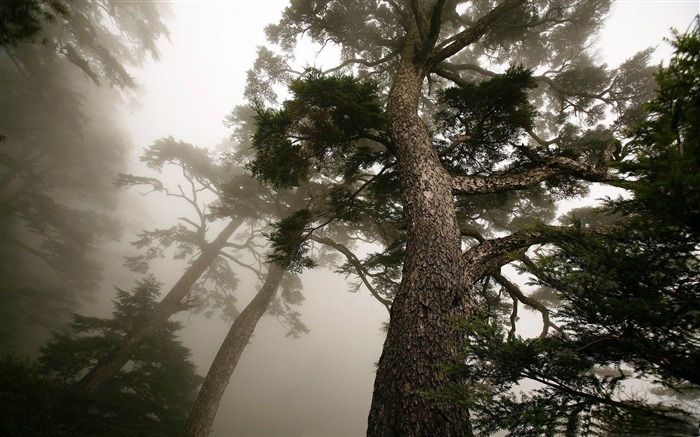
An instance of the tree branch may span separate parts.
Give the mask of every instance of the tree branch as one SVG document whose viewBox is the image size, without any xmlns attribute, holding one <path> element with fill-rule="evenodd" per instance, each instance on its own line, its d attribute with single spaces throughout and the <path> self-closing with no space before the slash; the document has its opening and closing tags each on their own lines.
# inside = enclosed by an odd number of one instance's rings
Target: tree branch
<svg viewBox="0 0 700 437">
<path fill-rule="evenodd" d="M 522 255 L 531 245 L 551 243 L 549 236 L 554 232 L 577 232 L 584 235 L 607 235 L 623 231 L 628 225 L 628 221 L 622 220 L 612 224 L 593 226 L 582 228 L 578 228 L 570 226 L 542 226 L 534 229 L 519 231 L 504 237 L 490 239 L 468 249 L 462 255 L 462 267 L 465 274 L 463 278 L 463 284 L 468 288 L 478 280 L 496 270 L 501 266 L 517 260 L 522 259 Z"/>
<path fill-rule="evenodd" d="M 499 272 L 499 271 L 495 271 L 490 274 L 506 291 L 513 299 L 519 301 L 528 306 L 540 312 L 542 317 L 543 327 L 539 337 L 543 338 L 547 336 L 550 327 L 561 333 L 560 328 L 550 320 L 549 311 L 542 303 L 535 299 L 527 296 L 523 293 L 517 285 L 513 283 L 505 277 Z"/>
<path fill-rule="evenodd" d="M 399 54 L 399 50 L 397 49 L 391 51 L 384 57 L 375 61 L 369 61 L 362 59 L 358 58 L 348 59 L 344 61 L 340 64 L 335 67 L 323 71 L 322 74 L 325 75 L 338 71 L 344 68 L 349 65 L 355 64 L 359 64 L 368 67 L 373 67 L 384 63 L 395 57 Z"/>
<path fill-rule="evenodd" d="M 558 156 L 552 158 L 543 165 L 518 173 L 493 176 L 453 176 L 453 190 L 458 193 L 465 194 L 483 194 L 525 189 L 558 175 L 570 175 L 586 181 L 597 182 L 615 181 L 617 179 L 608 175 L 607 168 L 604 163 L 594 166 L 584 164 L 570 158 Z"/>
<path fill-rule="evenodd" d="M 326 245 L 335 249 L 344 255 L 349 263 L 354 267 L 357 274 L 373 296 L 389 311 L 391 306 L 391 301 L 388 300 L 382 297 L 371 284 L 367 278 L 368 273 L 355 254 L 342 244 L 336 242 L 332 239 L 311 234 L 309 237 L 310 240 Z"/>
<path fill-rule="evenodd" d="M 481 18 L 471 27 L 454 36 L 449 44 L 433 52 L 428 59 L 429 65 L 435 65 L 452 56 L 464 48 L 480 39 L 489 29 L 492 23 L 506 13 L 525 3 L 525 0 L 505 0 Z"/>
</svg>

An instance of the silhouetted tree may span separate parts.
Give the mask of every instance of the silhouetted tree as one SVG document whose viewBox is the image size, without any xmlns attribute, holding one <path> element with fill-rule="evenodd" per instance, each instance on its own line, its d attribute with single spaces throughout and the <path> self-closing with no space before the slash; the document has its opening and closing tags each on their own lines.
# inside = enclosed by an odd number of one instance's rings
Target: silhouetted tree
<svg viewBox="0 0 700 437">
<path fill-rule="evenodd" d="M 134 351 L 128 365 L 98 391 L 88 393 L 75 387 L 83 373 L 113 349 L 133 324 L 153 309 L 161 287 L 152 277 L 147 277 L 130 292 L 117 289 L 117 297 L 112 318 L 106 319 L 76 315 L 71 326 L 73 332 L 68 334 L 54 333 L 53 339 L 42 349 L 38 365 L 7 357 L 2 364 L 3 435 L 40 435 L 171 436 L 177 434 L 185 419 L 202 378 L 195 374 L 195 366 L 189 359 L 190 352 L 176 338 L 176 333 L 181 327 L 180 323 L 169 321 L 164 323 Z"/>
<path fill-rule="evenodd" d="M 283 189 L 309 182 L 328 182 L 336 186 L 327 190 L 327 207 L 307 215 L 311 230 L 338 216 L 350 223 L 375 224 L 367 233 L 374 242 L 403 255 L 402 274 L 393 299 L 389 329 L 376 378 L 368 435 L 471 435 L 468 407 L 457 403 L 436 404 L 427 394 L 452 381 L 439 368 L 457 360 L 461 334 L 451 329 L 451 319 L 479 312 L 476 290 L 486 278 L 534 245 L 549 243 L 552 234 L 539 228 L 523 229 L 538 219 L 552 221 L 555 201 L 584 194 L 589 182 L 610 182 L 620 178 L 608 169 L 617 144 L 613 137 L 639 118 L 634 111 L 652 93 L 647 50 L 614 69 L 596 64 L 587 43 L 600 26 L 610 1 L 535 1 L 515 0 L 467 2 L 439 0 L 417 0 L 404 3 L 380 0 L 363 2 L 321 1 L 291 2 L 279 24 L 268 27 L 268 36 L 283 53 L 264 48 L 249 75 L 247 94 L 257 113 L 257 129 L 253 142 L 256 154 L 249 167 L 258 178 Z M 341 62 L 336 68 L 301 72 L 289 65 L 291 52 L 301 36 L 321 45 L 338 45 Z M 370 205 L 380 205 L 391 227 L 361 220 Z M 280 104 L 272 86 L 280 81 L 289 85 L 290 97 Z M 601 234 L 612 228 L 592 227 L 583 233 Z M 604 124 L 605 115 L 618 116 L 615 125 Z"/>
<path fill-rule="evenodd" d="M 127 258 L 126 265 L 137 272 L 145 273 L 154 259 L 164 257 L 168 248 L 175 248 L 174 259 L 189 259 L 187 268 L 169 291 L 147 316 L 137 321 L 111 353 L 102 358 L 81 380 L 81 385 L 88 390 L 96 390 L 108 382 L 129 359 L 140 343 L 154 332 L 176 312 L 184 310 L 201 310 L 206 307 L 222 307 L 224 319 L 232 320 L 238 317 L 233 294 L 237 281 L 231 264 L 251 269 L 260 279 L 262 275 L 255 263 L 262 261 L 254 238 L 262 236 L 255 228 L 256 222 L 265 220 L 266 215 L 277 208 L 271 194 L 250 177 L 243 174 L 230 160 L 216 161 L 207 150 L 169 138 L 157 141 L 144 152 L 142 159 L 149 167 L 160 172 L 166 167 L 174 167 L 183 177 L 174 188 L 157 178 L 121 174 L 117 182 L 117 186 L 146 186 L 157 192 L 180 199 L 192 210 L 192 214 L 178 217 L 180 223 L 170 228 L 144 231 L 133 244 L 145 252 L 141 255 Z M 228 222 L 213 239 L 209 239 L 213 219 L 224 217 Z M 298 322 L 296 313 L 291 310 L 281 315 L 294 322 Z M 224 187 L 226 191 L 227 208 L 224 213 L 220 205 Z M 253 264 L 248 264 L 242 253 L 253 254 Z M 233 236 L 238 232 L 237 238 L 243 240 L 239 244 Z M 251 229 L 241 226 L 247 222 Z"/>
</svg>

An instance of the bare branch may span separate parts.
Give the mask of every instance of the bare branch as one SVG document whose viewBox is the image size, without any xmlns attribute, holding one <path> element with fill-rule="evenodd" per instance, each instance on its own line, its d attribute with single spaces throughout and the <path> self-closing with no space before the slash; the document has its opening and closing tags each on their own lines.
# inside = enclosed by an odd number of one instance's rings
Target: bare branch
<svg viewBox="0 0 700 437">
<path fill-rule="evenodd" d="M 471 27 L 454 36 L 449 44 L 433 52 L 427 61 L 431 65 L 436 65 L 441 62 L 457 53 L 464 48 L 480 39 L 488 30 L 491 24 L 507 12 L 525 3 L 525 0 L 505 0 L 481 18 Z"/>
<path fill-rule="evenodd" d="M 519 173 L 490 176 L 453 176 L 453 190 L 458 193 L 465 194 L 482 194 L 525 189 L 558 175 L 570 175 L 580 179 L 592 182 L 608 182 L 618 180 L 608 174 L 607 168 L 602 162 L 595 166 L 588 165 L 566 157 L 559 156 L 552 158 L 543 165 Z"/>
<path fill-rule="evenodd" d="M 359 64 L 368 67 L 374 67 L 384 63 L 395 57 L 399 54 L 399 50 L 393 50 L 384 57 L 375 61 L 368 61 L 363 59 L 357 58 L 347 59 L 337 66 L 323 71 L 322 74 L 326 75 L 340 70 L 350 65 Z"/>
<path fill-rule="evenodd" d="M 265 278 L 263 274 L 259 270 L 252 266 L 248 264 L 244 263 L 235 257 L 223 251 L 219 251 L 219 255 L 224 257 L 229 260 L 242 267 L 249 270 L 255 274 L 259 280 L 263 281 Z"/>
<path fill-rule="evenodd" d="M 550 315 L 549 309 L 545 307 L 542 303 L 535 299 L 527 296 L 523 293 L 517 285 L 513 283 L 505 277 L 499 272 L 499 271 L 496 271 L 489 273 L 506 291 L 515 301 L 519 301 L 528 306 L 540 312 L 542 317 L 543 327 L 539 338 L 543 338 L 548 335 L 548 331 L 550 327 L 561 333 L 560 328 L 550 320 L 549 313 Z"/>
<path fill-rule="evenodd" d="M 332 239 L 311 234 L 308 239 L 326 245 L 335 249 L 344 255 L 349 263 L 354 267 L 357 274 L 373 296 L 389 311 L 391 306 L 391 301 L 388 300 L 382 297 L 371 284 L 367 278 L 368 272 L 354 253 L 345 246 L 332 240 Z"/>
</svg>

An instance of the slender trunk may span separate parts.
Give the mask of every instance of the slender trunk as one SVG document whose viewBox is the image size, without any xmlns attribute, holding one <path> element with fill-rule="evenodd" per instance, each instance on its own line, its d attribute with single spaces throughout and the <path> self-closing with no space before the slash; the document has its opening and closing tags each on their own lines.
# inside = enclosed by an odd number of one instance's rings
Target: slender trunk
<svg viewBox="0 0 700 437">
<path fill-rule="evenodd" d="M 187 437 L 193 437 L 197 436 L 206 437 L 209 433 L 213 424 L 220 401 L 244 349 L 248 343 L 256 325 L 268 307 L 286 270 L 274 263 L 271 263 L 264 283 L 258 293 L 234 321 L 213 362 L 202 386 L 192 410 L 189 415 L 182 436 Z"/>
<path fill-rule="evenodd" d="M 462 406 L 436 403 L 426 396 L 448 382 L 440 367 L 456 357 L 457 334 L 450 328 L 450 318 L 465 313 L 465 300 L 463 287 L 459 229 L 454 208 L 451 177 L 441 164 L 431 141 L 429 130 L 417 113 L 418 103 L 425 71 L 413 62 L 413 47 L 407 47 L 389 95 L 388 108 L 392 139 L 396 147 L 405 215 L 407 219 L 407 242 L 402 281 L 392 306 L 390 325 L 376 375 L 373 400 L 368 422 L 368 436 L 471 436 L 468 410 Z"/>
<path fill-rule="evenodd" d="M 231 236 L 240 225 L 244 219 L 234 219 L 226 227 L 212 242 L 205 247 L 200 255 L 185 272 L 164 298 L 155 306 L 148 316 L 135 325 L 122 340 L 118 348 L 102 359 L 80 380 L 79 385 L 88 390 L 92 391 L 100 388 L 126 364 L 139 344 L 156 330 L 178 310 L 182 301 L 195 283 L 216 258 Z"/>
</svg>

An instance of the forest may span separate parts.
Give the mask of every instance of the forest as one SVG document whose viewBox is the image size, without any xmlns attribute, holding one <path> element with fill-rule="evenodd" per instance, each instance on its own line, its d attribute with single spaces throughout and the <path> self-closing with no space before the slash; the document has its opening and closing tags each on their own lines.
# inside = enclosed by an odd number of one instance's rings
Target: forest
<svg viewBox="0 0 700 437">
<path fill-rule="evenodd" d="M 110 0 L 4 0 L 0 5 L 0 426 L 2 436 L 375 436 L 699 436 L 700 432 L 700 13 L 692 2 L 615 2 L 611 0 L 324 0 L 198 2 Z M 662 35 L 641 17 L 664 23 Z M 652 47 L 635 44 L 647 32 Z"/>
</svg>

